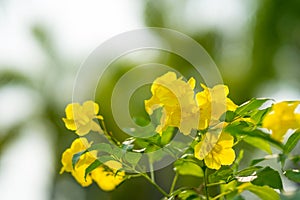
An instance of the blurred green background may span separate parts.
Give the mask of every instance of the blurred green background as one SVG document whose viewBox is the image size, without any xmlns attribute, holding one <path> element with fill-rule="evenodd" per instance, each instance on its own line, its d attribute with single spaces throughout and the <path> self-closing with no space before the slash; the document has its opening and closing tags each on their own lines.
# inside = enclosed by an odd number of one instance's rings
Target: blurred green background
<svg viewBox="0 0 300 200">
<path fill-rule="evenodd" d="M 163 27 L 173 29 L 188 35 L 200 43 L 215 61 L 222 75 L 224 82 L 231 90 L 230 96 L 238 105 L 253 97 L 269 97 L 278 100 L 289 100 L 300 99 L 300 0 L 284 0 L 248 0 L 244 1 L 234 0 L 219 1 L 215 0 L 196 0 L 176 1 L 166 0 L 156 1 L 152 0 L 100 1 L 42 1 L 0 0 L 0 198 L 4 200 L 17 199 L 44 200 L 48 199 L 63 200 L 122 199 L 158 199 L 162 196 L 146 181 L 142 179 L 130 180 L 113 192 L 104 193 L 94 184 L 87 188 L 80 187 L 69 174 L 59 175 L 61 154 L 76 136 L 65 128 L 61 119 L 64 115 L 64 106 L 72 100 L 72 89 L 77 70 L 92 50 L 104 41 L 117 34 L 137 28 L 146 27 Z M 143 61 L 134 59 L 128 60 L 120 60 L 114 70 L 107 74 L 97 93 L 97 100 L 101 106 L 101 112 L 107 120 L 108 128 L 114 132 L 120 132 L 113 122 L 109 104 L 111 91 L 115 83 L 122 74 Z M 184 73 L 192 75 L 185 62 L 172 55 L 161 56 L 154 61 L 171 66 Z M 156 172 L 156 179 L 163 188 L 169 189 L 172 176 L 172 165 Z M 133 115 L 145 115 L 141 98 L 131 103 Z M 197 185 L 197 180 L 188 178 L 179 180 L 179 184 Z M 285 182 L 286 190 L 295 190 L 298 186 Z M 245 146 L 251 155 L 251 148 Z M 125 135 L 119 134 L 121 138 Z"/>
</svg>

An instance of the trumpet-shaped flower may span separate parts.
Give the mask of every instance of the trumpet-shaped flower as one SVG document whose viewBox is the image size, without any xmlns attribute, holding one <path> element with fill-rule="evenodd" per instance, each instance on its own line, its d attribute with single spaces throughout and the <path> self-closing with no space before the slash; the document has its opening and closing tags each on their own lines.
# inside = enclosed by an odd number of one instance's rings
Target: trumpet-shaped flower
<svg viewBox="0 0 300 200">
<path fill-rule="evenodd" d="M 117 171 L 120 170 L 122 168 L 122 164 L 116 161 L 107 161 L 109 162 L 105 162 L 104 165 L 101 166 L 92 171 L 92 175 L 91 173 L 93 179 L 98 185 L 101 189 L 105 191 L 109 191 L 113 190 L 124 180 L 125 172 L 123 171 Z"/>
<path fill-rule="evenodd" d="M 227 97 L 229 93 L 229 88 L 225 85 L 217 85 L 212 88 L 212 89 L 205 86 L 205 85 L 201 84 L 201 85 L 204 90 L 196 94 L 196 100 L 200 110 L 200 118 L 198 127 L 200 130 L 205 129 L 210 125 L 214 125 L 219 122 L 219 119 L 223 113 L 224 113 L 228 110 L 233 111 L 237 108 L 237 106 L 233 101 L 228 98 Z"/>
<path fill-rule="evenodd" d="M 207 132 L 200 142 L 194 147 L 194 156 L 200 160 L 204 160 L 205 165 L 209 168 L 218 170 L 221 166 L 222 165 L 231 165 L 235 159 L 235 153 L 233 149 L 232 150 L 234 139 L 230 134 L 223 132 L 220 134 L 211 132 Z"/>
<path fill-rule="evenodd" d="M 299 101 L 295 101 L 297 102 L 282 102 L 275 104 L 272 106 L 272 110 L 267 114 L 263 120 L 263 127 L 268 129 L 271 130 L 271 137 L 278 141 L 282 141 L 284 136 L 289 129 L 299 129 L 300 127 L 300 115 L 299 113 L 295 113 L 295 110 L 300 103 Z"/>
<path fill-rule="evenodd" d="M 73 142 L 70 148 L 66 149 L 66 151 L 62 154 L 62 158 L 61 161 L 63 165 L 62 169 L 61 169 L 60 173 L 61 173 L 65 172 L 63 171 L 70 172 L 77 181 L 79 183 L 83 186 L 83 187 L 88 186 L 92 183 L 92 179 L 91 175 L 87 175 L 86 179 L 84 178 L 85 174 L 85 171 L 88 166 L 95 161 L 96 157 L 96 151 L 92 151 L 81 155 L 78 161 L 74 167 L 74 169 L 72 165 L 72 161 L 74 154 L 78 153 L 85 150 L 91 146 L 90 142 L 89 144 L 86 138 L 78 138 L 73 141 Z"/>
<path fill-rule="evenodd" d="M 151 87 L 152 97 L 148 100 L 145 101 L 145 109 L 150 116 L 156 108 L 162 107 L 162 116 L 160 120 L 160 125 L 156 129 L 157 132 L 161 134 L 169 126 L 178 127 L 181 132 L 186 135 L 190 133 L 193 128 L 197 128 L 198 119 L 197 115 L 199 115 L 197 106 L 194 97 L 194 93 L 195 81 L 192 77 L 187 83 L 182 78 L 178 78 L 174 72 L 168 72 L 162 76 L 157 78 L 153 83 Z"/>
<path fill-rule="evenodd" d="M 75 130 L 76 132 L 79 136 L 83 136 L 90 132 L 91 130 L 94 131 L 101 132 L 101 129 L 99 125 L 93 119 L 97 118 L 102 120 L 104 118 L 100 115 L 97 115 L 99 111 L 99 105 L 92 101 L 85 101 L 82 106 L 78 103 L 76 103 L 68 104 L 65 110 L 66 116 L 66 118 L 63 118 L 66 127 L 70 130 Z"/>
</svg>

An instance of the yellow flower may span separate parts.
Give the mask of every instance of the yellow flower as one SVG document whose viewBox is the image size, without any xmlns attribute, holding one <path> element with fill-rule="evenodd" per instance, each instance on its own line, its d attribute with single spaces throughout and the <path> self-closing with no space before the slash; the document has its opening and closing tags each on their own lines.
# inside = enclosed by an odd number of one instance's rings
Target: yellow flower
<svg viewBox="0 0 300 200">
<path fill-rule="evenodd" d="M 101 128 L 100 127 L 93 119 L 97 118 L 102 120 L 104 118 L 100 115 L 97 115 L 99 111 L 99 105 L 92 101 L 85 101 L 82 106 L 78 103 L 76 103 L 68 104 L 65 110 L 66 116 L 66 118 L 63 118 L 66 127 L 70 130 L 76 130 L 76 133 L 80 136 L 84 136 L 92 130 L 92 131 L 96 131 L 101 132 Z"/>
<path fill-rule="evenodd" d="M 105 191 L 109 191 L 113 190 L 124 180 L 125 172 L 123 171 L 117 171 L 120 170 L 122 168 L 122 164 L 116 161 L 109 161 L 104 163 L 104 167 L 103 165 L 93 170 L 91 174 L 93 179 L 98 185 L 101 189 Z M 108 167 L 109 169 L 106 168 Z"/>
<path fill-rule="evenodd" d="M 284 136 L 288 130 L 289 129 L 299 129 L 300 127 L 300 115 L 299 113 L 295 113 L 295 110 L 300 103 L 300 101 L 295 101 L 297 102 L 281 102 L 273 105 L 272 108 L 271 112 L 268 113 L 265 117 L 263 121 L 263 127 L 268 129 L 271 130 L 271 137 L 278 141 L 282 141 Z"/>
<path fill-rule="evenodd" d="M 198 119 L 197 117 L 198 113 L 198 109 L 194 97 L 194 93 L 195 81 L 192 77 L 188 82 L 183 81 L 181 76 L 179 79 L 174 72 L 169 72 L 158 78 L 152 83 L 151 90 L 153 96 L 148 100 L 145 101 L 145 109 L 150 116 L 156 108 L 163 107 L 162 116 L 160 120 L 160 125 L 156 129 L 157 132 L 161 134 L 169 126 L 178 127 L 181 132 L 186 135 L 190 133 L 193 128 L 197 128 Z"/>
<path fill-rule="evenodd" d="M 228 110 L 233 111 L 237 108 L 237 104 L 236 106 L 233 101 L 228 98 L 227 97 L 229 93 L 229 88 L 225 85 L 217 85 L 212 88 L 212 89 L 207 87 L 203 84 L 201 84 L 201 86 L 204 90 L 196 94 L 196 100 L 198 105 L 200 109 L 200 118 L 198 127 L 200 130 L 205 129 L 209 126 L 218 123 L 221 116 L 224 113 Z"/>
<path fill-rule="evenodd" d="M 234 139 L 230 134 L 223 132 L 219 135 L 218 133 L 211 132 L 207 132 L 204 137 L 194 148 L 194 156 L 200 160 L 204 160 L 205 165 L 209 168 L 218 170 L 221 166 L 222 165 L 231 165 L 235 159 L 235 153 L 233 149 L 232 150 Z"/>
<path fill-rule="evenodd" d="M 78 183 L 80 183 L 83 187 L 88 186 L 92 183 L 92 179 L 91 175 L 88 175 L 85 180 L 84 176 L 86 168 L 92 163 L 95 161 L 96 157 L 96 151 L 92 151 L 84 154 L 80 157 L 74 168 L 73 169 L 72 163 L 72 159 L 74 155 L 75 154 L 85 150 L 91 146 L 90 142 L 89 144 L 86 138 L 78 138 L 73 141 L 73 142 L 70 148 L 66 149 L 66 151 L 62 154 L 62 158 L 61 161 L 63 165 L 63 166 L 60 172 L 61 174 L 65 171 L 67 172 L 71 172 L 71 173 Z"/>
</svg>

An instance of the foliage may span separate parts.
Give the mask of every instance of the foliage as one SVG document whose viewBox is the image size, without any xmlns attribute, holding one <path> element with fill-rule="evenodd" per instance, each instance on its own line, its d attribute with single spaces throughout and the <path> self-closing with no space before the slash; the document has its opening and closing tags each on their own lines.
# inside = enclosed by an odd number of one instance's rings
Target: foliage
<svg viewBox="0 0 300 200">
<path fill-rule="evenodd" d="M 243 199 L 243 192 L 248 191 L 263 199 L 280 199 L 278 191 L 283 192 L 282 175 L 295 182 L 299 182 L 299 169 L 284 166 L 287 161 L 298 162 L 299 155 L 293 155 L 293 150 L 300 138 L 299 134 L 300 124 L 299 114 L 294 111 L 300 103 L 299 101 L 274 103 L 271 99 L 252 99 L 239 106 L 235 105 L 227 96 L 229 91 L 227 86 L 219 85 L 209 88 L 202 84 L 203 91 L 194 92 L 195 81 L 192 77 L 187 83 L 182 78 L 178 78 L 174 72 L 169 72 L 153 81 L 151 89 L 152 97 L 145 101 L 145 108 L 151 118 L 149 129 L 153 134 L 145 138 L 131 137 L 121 142 L 111 132 L 106 129 L 104 118 L 98 114 L 99 106 L 91 101 L 84 102 L 82 107 L 79 103 L 69 104 L 66 109 L 67 118 L 63 118 L 66 128 L 76 132 L 79 138 L 74 141 L 71 147 L 64 152 L 62 157 L 63 171 L 70 172 L 82 186 L 89 186 L 94 180 L 102 190 L 109 191 L 115 189 L 120 184 L 131 178 L 143 177 L 162 193 L 165 199 L 181 199 L 185 200 L 206 199 L 216 200 L 222 197 L 229 199 Z M 167 156 L 174 158 L 174 177 L 169 193 L 156 183 L 152 166 Z M 262 158 L 254 158 L 249 165 L 240 169 L 243 158 L 243 149 L 239 149 L 240 153 L 236 157 L 237 145 L 243 141 L 270 154 Z M 199 179 L 198 187 L 181 186 L 176 188 L 177 179 L 181 176 L 191 176 Z M 261 164 L 261 162 L 276 158 L 281 167 L 281 171 Z M 107 142 L 94 143 L 88 139 L 89 135 L 95 133 L 109 141 Z M 193 140 L 188 145 L 183 141 L 173 141 L 177 135 Z M 283 138 L 289 130 L 293 132 L 284 144 Z M 142 160 L 148 159 L 150 177 Z M 215 194 L 210 192 L 211 187 L 219 187 L 219 193 Z M 148 119 L 138 119 L 137 121 L 145 123 Z M 272 154 L 273 147 L 280 153 Z M 284 122 L 284 126 L 277 126 L 279 124 Z M 84 131 L 78 131 L 85 127 Z M 277 124 L 274 124 L 274 117 Z"/>
</svg>

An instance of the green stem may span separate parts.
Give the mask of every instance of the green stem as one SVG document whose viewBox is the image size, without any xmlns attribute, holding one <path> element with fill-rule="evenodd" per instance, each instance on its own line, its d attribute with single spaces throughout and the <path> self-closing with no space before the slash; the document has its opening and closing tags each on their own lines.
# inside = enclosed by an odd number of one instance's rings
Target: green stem
<svg viewBox="0 0 300 200">
<path fill-rule="evenodd" d="M 152 181 L 155 182 L 155 176 L 153 167 L 153 163 L 151 158 L 149 158 L 149 164 L 150 176 Z"/>
<path fill-rule="evenodd" d="M 107 138 L 107 139 L 113 143 L 114 143 L 118 146 L 119 146 L 121 145 L 119 141 L 112 137 L 111 136 L 112 134 L 108 132 L 108 131 L 104 122 L 104 120 L 100 120 L 102 129 L 104 134 Z"/>
<path fill-rule="evenodd" d="M 206 167 L 204 171 L 204 184 L 206 199 L 208 200 L 209 199 L 208 190 L 208 179 L 207 181 L 208 177 L 208 168 Z"/>
<path fill-rule="evenodd" d="M 152 180 L 148 175 L 144 174 L 141 175 L 148 180 L 152 185 L 166 197 L 170 196 L 158 185 L 154 182 Z"/>
<path fill-rule="evenodd" d="M 224 182 L 219 182 L 215 183 L 207 184 L 206 187 L 219 186 L 217 185 L 227 184 Z"/>
<path fill-rule="evenodd" d="M 170 196 L 160 187 L 160 186 L 155 183 L 156 182 L 152 180 L 146 173 L 142 173 L 138 171 L 123 163 L 125 167 L 126 166 L 129 167 L 131 169 L 136 173 L 137 173 L 136 175 L 132 175 L 130 176 L 135 177 L 142 176 L 147 180 L 159 191 L 166 197 Z"/>
<path fill-rule="evenodd" d="M 223 196 L 224 196 L 231 193 L 233 191 L 228 191 L 223 193 L 222 193 L 212 198 L 211 200 L 216 200 Z"/>
<path fill-rule="evenodd" d="M 173 179 L 169 194 L 171 195 L 173 193 L 178 177 L 178 173 L 175 173 L 175 175 Z"/>
</svg>

